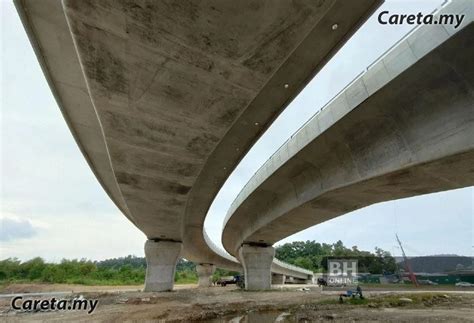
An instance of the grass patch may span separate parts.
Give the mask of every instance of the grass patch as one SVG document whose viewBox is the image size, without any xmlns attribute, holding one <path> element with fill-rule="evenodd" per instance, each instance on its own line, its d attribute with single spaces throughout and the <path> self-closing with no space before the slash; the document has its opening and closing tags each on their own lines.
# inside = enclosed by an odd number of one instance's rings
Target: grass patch
<svg viewBox="0 0 474 323">
<path fill-rule="evenodd" d="M 183 278 L 181 277 L 176 280 L 175 279 L 175 284 L 196 284 L 198 281 L 197 277 L 189 277 Z"/>
<path fill-rule="evenodd" d="M 138 285 L 144 283 L 141 281 L 130 281 L 115 279 L 96 279 L 82 278 L 72 278 L 59 282 L 47 282 L 40 280 L 17 279 L 5 281 L 0 281 L 0 288 L 3 288 L 11 284 L 72 284 L 92 286 L 98 286 L 102 285 L 107 286 L 112 286 L 125 285 L 123 286 L 132 285 Z"/>
</svg>

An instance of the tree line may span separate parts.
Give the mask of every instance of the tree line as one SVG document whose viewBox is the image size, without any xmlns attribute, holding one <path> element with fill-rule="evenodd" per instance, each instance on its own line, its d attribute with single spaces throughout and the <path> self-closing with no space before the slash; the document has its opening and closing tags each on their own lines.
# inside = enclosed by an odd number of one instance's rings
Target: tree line
<svg viewBox="0 0 474 323">
<path fill-rule="evenodd" d="M 146 267 L 146 260 L 142 257 L 130 256 L 97 261 L 93 261 L 85 259 L 62 260 L 58 263 L 49 263 L 38 257 L 22 262 L 16 258 L 10 258 L 0 261 L 0 283 L 17 282 L 33 282 L 82 284 L 91 285 L 128 285 L 144 283 Z M 285 262 L 320 273 L 325 268 L 328 257 L 350 257 L 359 259 L 359 271 L 380 274 L 386 272 L 394 272 L 396 268 L 395 260 L 388 252 L 376 247 L 375 252 L 361 251 L 355 246 L 351 248 L 346 248 L 340 240 L 333 244 L 319 243 L 312 241 L 299 241 L 281 245 L 276 248 L 276 258 Z M 179 259 L 174 280 L 178 283 L 195 283 L 198 279 L 195 264 L 184 259 Z M 223 276 L 230 276 L 239 274 L 218 268 L 213 277 L 214 281 Z"/>
<path fill-rule="evenodd" d="M 347 248 L 340 240 L 333 244 L 320 243 L 307 240 L 309 241 L 298 241 L 284 244 L 276 248 L 275 257 L 280 260 L 316 272 L 324 272 L 327 267 L 327 260 L 333 258 L 350 258 L 358 260 L 358 271 L 361 272 L 374 274 L 393 273 L 397 270 L 396 260 L 389 252 L 377 247 L 373 252 L 359 250 L 357 246 Z"/>
<path fill-rule="evenodd" d="M 58 263 L 49 263 L 38 257 L 22 262 L 16 258 L 10 258 L 0 261 L 0 284 L 12 282 L 27 282 L 60 283 L 94 285 L 132 285 L 144 283 L 146 270 L 146 258 L 129 255 L 130 256 L 109 259 L 101 261 L 93 261 L 85 259 L 62 260 Z M 196 283 L 198 279 L 195 264 L 184 259 L 179 259 L 176 267 L 175 280 L 176 283 Z M 238 274 L 221 269 L 217 269 L 214 275 L 214 281 L 223 276 Z"/>
<path fill-rule="evenodd" d="M 126 261 L 120 266 L 104 266 L 99 262 L 94 262 L 86 259 L 74 260 L 63 259 L 58 263 L 47 263 L 41 257 L 37 257 L 30 260 L 23 262 L 15 258 L 11 258 L 0 261 L 0 281 L 15 282 L 30 282 L 32 281 L 50 283 L 63 283 L 76 284 L 97 285 L 101 284 L 106 285 L 139 284 L 143 282 L 145 277 L 145 267 L 141 265 L 133 265 Z M 137 257 L 129 256 L 124 258 L 135 261 Z"/>
</svg>

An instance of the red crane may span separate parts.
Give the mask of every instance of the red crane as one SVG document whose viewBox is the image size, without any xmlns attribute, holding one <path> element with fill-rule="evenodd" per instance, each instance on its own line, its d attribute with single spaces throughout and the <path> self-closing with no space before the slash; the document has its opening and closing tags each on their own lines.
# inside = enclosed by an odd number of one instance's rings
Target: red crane
<svg viewBox="0 0 474 323">
<path fill-rule="evenodd" d="M 415 275 L 410 265 L 407 257 L 405 253 L 400 240 L 397 234 L 396 233 L 396 238 L 402 252 L 402 253 L 404 260 L 406 270 L 409 272 L 409 278 L 416 287 L 418 287 L 419 286 Z"/>
</svg>

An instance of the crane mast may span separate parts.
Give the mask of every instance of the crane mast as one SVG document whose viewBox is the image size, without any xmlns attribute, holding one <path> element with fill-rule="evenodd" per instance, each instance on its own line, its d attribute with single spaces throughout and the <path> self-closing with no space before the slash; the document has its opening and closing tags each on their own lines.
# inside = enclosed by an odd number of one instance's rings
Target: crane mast
<svg viewBox="0 0 474 323">
<path fill-rule="evenodd" d="M 406 269 L 409 273 L 409 277 L 413 284 L 418 287 L 418 283 L 415 275 L 411 267 L 407 257 L 405 253 L 401 242 L 398 236 L 398 234 L 396 234 L 396 239 L 400 247 L 403 256 Z"/>
</svg>

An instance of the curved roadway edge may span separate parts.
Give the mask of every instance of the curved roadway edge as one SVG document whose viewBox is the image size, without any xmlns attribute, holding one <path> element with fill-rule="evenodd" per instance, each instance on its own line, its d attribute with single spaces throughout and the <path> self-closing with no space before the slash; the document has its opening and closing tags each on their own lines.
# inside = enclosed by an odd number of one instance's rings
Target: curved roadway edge
<svg viewBox="0 0 474 323">
<path fill-rule="evenodd" d="M 80 150 L 97 179 L 113 202 L 132 223 L 136 224 L 124 200 L 117 183 L 108 154 L 106 143 L 104 139 L 103 130 L 90 97 L 75 48 L 63 10 L 61 2 L 56 0 L 34 1 L 14 0 L 15 6 L 48 84 L 64 118 Z"/>
<path fill-rule="evenodd" d="M 274 154 L 249 181 L 233 203 L 226 217 L 222 240 L 225 248 L 231 255 L 237 255 L 241 243 L 253 243 L 271 245 L 292 234 L 345 213 L 379 202 L 474 185 L 474 70 L 472 58 L 474 54 L 474 29 L 472 1 L 456 1 L 443 8 L 441 12 L 466 14 L 463 24 L 458 30 L 440 25 L 422 26 L 410 34 L 331 101 Z"/>
<path fill-rule="evenodd" d="M 207 235 L 204 229 L 205 217 L 214 199 L 225 181 L 248 151 L 282 111 L 288 105 L 316 74 L 380 5 L 382 1 L 352 3 L 337 1 L 301 43 L 261 90 L 258 96 L 250 103 L 245 112 L 238 119 L 210 156 L 191 190 L 186 209 L 183 232 L 186 232 L 183 241 L 185 247 L 183 251 L 184 258 L 197 262 L 205 262 L 215 264 L 219 267 L 229 268 L 241 270 L 241 266 L 236 259 L 227 255 L 207 239 Z M 276 261 L 273 265 L 274 272 L 282 274 L 287 273 L 289 268 L 296 269 L 297 267 L 289 265 L 285 269 L 283 263 Z M 342 29 L 335 39 L 330 35 L 332 27 L 335 23 L 339 24 L 337 30 Z M 309 271 L 299 268 L 292 276 L 304 278 L 301 273 L 309 275 Z M 222 263 L 223 258 L 232 259 L 233 263 Z M 289 85 L 288 89 L 284 88 L 285 84 Z M 202 248 L 207 245 L 211 248 Z"/>
<path fill-rule="evenodd" d="M 235 260 L 208 243 L 203 229 L 205 216 L 214 198 L 228 176 L 252 145 L 285 107 L 339 48 L 382 2 L 378 0 L 364 0 L 356 3 L 338 0 L 324 2 L 325 13 L 260 90 L 248 107 L 236 119 L 207 159 L 187 198 L 184 220 L 175 222 L 182 223 L 182 235 L 181 239 L 184 245 L 183 256 L 190 260 L 200 263 L 212 263 L 220 267 L 236 270 L 241 268 Z M 155 230 L 143 226 L 140 220 L 130 210 L 120 185 L 117 181 L 117 171 L 114 166 L 115 162 L 111 156 L 104 126 L 101 122 L 100 111 L 94 105 L 93 89 L 80 60 L 88 58 L 78 56 L 78 49 L 75 45 L 74 32 L 81 32 L 78 28 L 71 33 L 71 23 L 65 15 L 63 1 L 55 0 L 36 1 L 24 0 L 14 0 L 21 19 L 51 89 L 66 121 L 80 149 L 98 180 L 112 200 L 127 217 L 142 231 L 151 232 Z M 66 1 L 66 7 L 75 17 L 76 11 L 81 15 L 80 11 L 72 2 Z M 286 272 L 290 267 L 282 269 L 278 261 L 273 267 L 281 272 Z M 147 234 L 149 239 L 153 239 L 160 236 Z M 335 31 L 331 28 L 336 22 L 339 26 Z M 160 227 L 159 223 L 155 223 L 153 227 Z"/>
</svg>

